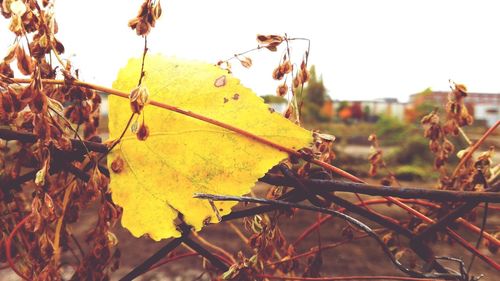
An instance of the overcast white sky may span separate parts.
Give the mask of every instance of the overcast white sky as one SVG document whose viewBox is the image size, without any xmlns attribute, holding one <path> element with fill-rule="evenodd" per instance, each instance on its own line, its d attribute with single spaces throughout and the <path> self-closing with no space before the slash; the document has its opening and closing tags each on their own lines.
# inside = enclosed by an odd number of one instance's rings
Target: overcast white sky
<svg viewBox="0 0 500 281">
<path fill-rule="evenodd" d="M 372 1 L 333 1 L 259 0 L 245 1 L 161 0 L 163 15 L 148 38 L 150 51 L 183 58 L 204 60 L 212 63 L 256 46 L 255 34 L 288 34 L 293 37 L 305 37 L 311 40 L 310 64 L 316 64 L 318 72 L 322 74 L 329 93 L 334 99 L 371 99 L 385 97 L 395 97 L 405 101 L 409 94 L 418 92 L 429 86 L 436 90 L 448 90 L 448 78 L 466 84 L 470 91 L 500 93 L 500 1 Z M 127 1 L 119 0 L 90 0 L 80 1 L 56 0 L 56 15 L 60 28 L 58 36 L 65 45 L 67 51 L 63 57 L 69 57 L 80 70 L 84 80 L 110 86 L 119 68 L 126 64 L 128 57 L 141 55 L 143 42 L 127 25 L 128 20 L 135 16 L 142 0 Z M 264 50 L 252 57 L 255 66 L 248 70 L 236 67 L 234 72 L 244 83 L 261 95 L 274 93 L 276 84 L 270 76 L 279 59 L 279 54 Z M 13 39 L 4 27 L 9 23 L 1 19 L 0 24 L 4 26 L 0 31 L 0 52 L 4 53 Z M 305 43 L 294 43 L 292 52 L 300 56 L 306 48 Z"/>
</svg>

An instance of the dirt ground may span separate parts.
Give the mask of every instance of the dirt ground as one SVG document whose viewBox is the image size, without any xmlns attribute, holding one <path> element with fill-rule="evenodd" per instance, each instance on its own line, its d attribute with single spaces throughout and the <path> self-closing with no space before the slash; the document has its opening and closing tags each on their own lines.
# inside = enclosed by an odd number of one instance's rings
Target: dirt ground
<svg viewBox="0 0 500 281">
<path fill-rule="evenodd" d="M 348 243 L 336 248 L 322 251 L 323 257 L 322 276 L 375 275 L 402 275 L 382 252 L 379 246 L 372 239 L 366 238 L 361 240 Z M 147 238 L 134 238 L 127 230 L 117 225 L 115 232 L 119 241 L 119 246 L 122 252 L 120 269 L 111 275 L 112 280 L 117 280 L 165 245 L 169 241 L 155 242 Z M 203 271 L 201 258 L 195 257 L 191 257 L 173 262 L 146 274 L 135 280 L 161 281 L 202 280 L 209 280 L 208 275 L 201 275 Z M 242 243 L 240 239 L 228 225 L 222 224 L 208 226 L 200 233 L 204 238 L 231 253 L 242 251 L 249 256 L 251 252 L 247 246 Z M 288 241 L 293 241 L 316 219 L 316 215 L 306 211 L 299 211 L 293 219 L 281 218 L 280 226 Z M 321 227 L 321 239 L 323 244 L 333 243 L 344 240 L 340 231 L 347 225 L 339 219 L 332 219 Z M 462 258 L 468 265 L 471 255 L 460 246 L 440 242 L 432 245 L 435 254 Z M 500 280 L 500 274 L 479 259 L 476 260 L 473 270 L 474 275 L 484 274 L 483 280 Z M 77 236 L 83 238 L 85 229 L 96 221 L 92 212 L 83 214 L 78 224 L 72 227 Z M 374 208 L 384 214 L 398 219 L 407 216 L 395 206 L 391 207 L 384 205 Z M 295 249 L 297 253 L 302 253 L 317 245 L 317 235 L 313 234 Z M 500 222 L 500 212 L 492 211 L 488 219 L 488 228 L 498 229 Z M 0 281 L 9 281 L 20 280 L 10 272 L 3 270 L 0 274 Z M 477 236 L 458 229 L 468 241 L 475 241 Z M 497 261 L 500 254 L 493 255 L 483 246 L 480 251 Z M 243 223 L 239 220 L 234 222 L 247 236 L 251 235 L 243 229 Z M 355 200 L 351 194 L 338 194 L 343 197 Z M 261 194 L 265 186 L 261 184 L 256 191 Z M 302 259 L 299 267 L 304 268 L 306 259 Z M 181 248 L 180 252 L 186 250 Z"/>
<path fill-rule="evenodd" d="M 323 252 L 323 263 L 322 276 L 371 275 L 402 275 L 382 252 L 376 242 L 368 238 L 352 242 Z M 123 255 L 121 269 L 113 275 L 113 279 L 121 277 L 132 268 L 141 262 L 163 246 L 168 241 L 156 243 L 147 238 L 134 238 L 124 229 L 119 227 L 117 233 Z M 202 272 L 202 265 L 201 258 L 193 257 L 171 263 L 143 276 L 139 280 L 195 280 Z M 226 223 L 212 225 L 204 229 L 200 234 L 209 241 L 232 253 L 242 251 L 250 256 L 250 251 Z M 293 241 L 316 219 L 316 215 L 306 211 L 300 211 L 293 219 L 281 218 L 280 226 L 288 241 Z M 321 228 L 321 235 L 322 243 L 327 244 L 337 242 L 345 239 L 341 234 L 341 230 L 347 225 L 339 219 L 332 219 Z M 461 258 L 468 264 L 471 255 L 456 244 L 452 245 L 445 243 L 438 243 L 432 246 L 437 255 L 451 256 Z M 481 260 L 477 259 L 473 269 L 473 275 L 483 274 L 486 276 L 481 280 L 500 280 L 500 273 L 491 268 Z M 397 218 L 402 218 L 407 216 L 396 207 L 388 207 L 384 205 L 374 208 L 382 213 Z M 311 235 L 309 240 L 304 241 L 296 250 L 298 254 L 318 245 L 316 235 Z M 490 212 L 488 226 L 500 226 L 500 213 Z M 500 255 L 493 255 L 483 246 L 481 252 L 488 255 L 494 259 L 498 259 Z M 467 231 L 463 231 L 464 236 L 471 241 L 475 241 L 474 235 L 470 235 Z M 251 235 L 243 229 L 242 221 L 236 221 L 237 225 L 247 236 Z M 267 186 L 261 185 L 256 188 L 257 193 L 261 193 Z M 344 198 L 355 200 L 351 194 L 342 194 Z M 301 267 L 303 270 L 306 260 L 301 259 Z M 198 280 L 209 280 L 207 275 Z"/>
</svg>

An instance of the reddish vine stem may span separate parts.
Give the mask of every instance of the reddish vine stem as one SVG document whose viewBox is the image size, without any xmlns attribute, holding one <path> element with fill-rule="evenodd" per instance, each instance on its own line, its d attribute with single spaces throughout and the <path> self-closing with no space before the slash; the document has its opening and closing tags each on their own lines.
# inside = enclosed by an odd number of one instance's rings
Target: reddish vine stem
<svg viewBox="0 0 500 281">
<path fill-rule="evenodd" d="M 17 224 L 9 235 L 5 242 L 6 254 L 7 260 L 10 267 L 18 276 L 25 280 L 30 281 L 28 280 L 31 280 L 18 270 L 14 263 L 11 253 L 11 249 L 12 241 L 14 237 L 20 228 L 29 220 L 30 216 L 31 215 L 28 215 Z"/>
<path fill-rule="evenodd" d="M 500 265 L 494 260 L 486 256 L 480 252 L 473 246 L 467 241 L 454 231 L 448 228 L 447 229 L 449 235 L 466 249 L 472 253 L 476 255 L 482 260 L 497 270 L 500 270 Z M 318 227 L 333 216 L 327 215 L 320 220 L 316 222 L 304 231 L 304 232 L 291 244 L 295 246 L 303 240 L 309 235 Z M 415 204 L 436 208 L 440 208 L 440 206 L 432 203 L 421 200 L 407 199 L 402 199 L 403 202 Z M 387 203 L 390 202 L 386 199 L 374 199 L 365 201 L 367 205 Z M 346 208 L 342 208 L 336 211 L 344 212 Z M 493 236 L 491 242 L 497 241 Z M 486 238 L 485 231 L 483 236 Z M 356 204 L 360 206 L 360 203 Z"/>
<path fill-rule="evenodd" d="M 362 234 L 362 235 L 348 239 L 347 239 L 337 242 L 325 245 L 322 245 L 321 248 L 319 247 L 314 248 L 306 252 L 292 256 L 293 257 L 283 259 L 279 261 L 276 261 L 269 264 L 271 265 L 275 265 L 299 259 L 303 257 L 309 256 L 318 252 L 321 250 L 321 251 L 329 249 L 335 248 L 348 243 L 354 241 L 369 237 L 367 234 Z M 374 232 L 378 232 L 376 231 L 374 230 Z"/>
<path fill-rule="evenodd" d="M 300 158 L 324 168 L 354 182 L 366 183 L 365 181 L 349 173 L 330 164 L 314 159 L 307 157 L 299 152 L 266 139 L 236 127 L 202 115 L 170 105 L 156 101 L 151 100 L 149 104 L 188 116 L 226 129 L 237 133 L 258 142 L 294 156 Z M 71 84 L 88 88 L 127 99 L 129 98 L 129 94 L 121 91 L 77 80 L 71 81 Z M 397 199 L 392 197 L 383 197 L 390 201 L 408 212 L 414 216 L 428 223 L 434 223 L 435 221 L 414 209 Z M 483 135 L 479 141 L 475 144 L 463 158 L 461 162 L 465 162 L 468 154 L 472 153 L 500 123 L 499 121 Z M 42 79 L 42 83 L 63 85 L 68 82 L 63 80 L 46 79 Z M 22 79 L 14 78 L 8 80 L 18 83 L 30 83 L 32 79 Z M 458 241 L 465 241 L 457 234 L 446 228 L 449 234 Z M 496 268 L 499 268 L 498 263 Z"/>
<path fill-rule="evenodd" d="M 332 216 L 328 215 L 323 217 L 322 217 L 320 221 L 318 221 L 311 225 L 299 235 L 297 239 L 291 244 L 295 246 L 296 246 L 301 242 L 309 235 L 320 225 L 332 218 Z M 402 199 L 403 202 L 414 204 L 417 204 L 429 207 L 433 206 L 433 207 L 437 208 L 440 206 L 426 201 L 413 199 Z M 372 200 L 367 200 L 364 202 L 368 205 L 384 204 L 388 203 L 388 199 L 370 199 Z M 340 208 L 336 210 L 343 213 L 346 209 L 344 208 Z M 355 204 L 360 206 L 360 203 Z"/>
<path fill-rule="evenodd" d="M 310 159 L 299 152 L 266 139 L 236 127 L 202 115 L 198 114 L 194 112 L 182 109 L 178 107 L 152 100 L 149 103 L 149 104 L 171 111 L 179 113 L 217 126 L 234 132 L 258 142 L 307 161 L 322 167 L 352 181 L 363 182 L 362 180 L 341 169 L 327 163 L 314 159 Z M 77 80 L 73 80 L 70 84 L 88 88 L 124 98 L 129 100 L 129 94 L 125 92 Z M 48 84 L 55 84 L 62 85 L 68 82 L 63 80 L 46 79 L 42 79 L 42 82 Z M 25 79 L 13 78 L 8 80 L 18 83 L 30 83 L 32 79 Z"/>
<path fill-rule="evenodd" d="M 487 130 L 483 135 L 473 146 L 468 149 L 466 154 L 462 157 L 459 163 L 456 167 L 453 173 L 452 178 L 455 178 L 457 175 L 459 170 L 472 155 L 486 139 L 494 130 L 500 125 L 500 121 L 497 121 L 494 125 Z"/>
<path fill-rule="evenodd" d="M 161 261 L 160 261 L 153 266 L 149 268 L 146 272 L 147 272 L 151 271 L 155 269 L 171 262 L 175 261 L 189 257 L 199 256 L 200 254 L 196 252 L 192 251 L 194 252 L 182 253 L 184 254 L 178 254 L 174 256 L 167 258 Z"/>
</svg>

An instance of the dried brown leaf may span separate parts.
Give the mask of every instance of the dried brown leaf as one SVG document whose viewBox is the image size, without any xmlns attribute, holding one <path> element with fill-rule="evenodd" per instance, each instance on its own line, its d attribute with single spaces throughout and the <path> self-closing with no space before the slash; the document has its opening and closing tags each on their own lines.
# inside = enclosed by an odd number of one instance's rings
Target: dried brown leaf
<svg viewBox="0 0 500 281">
<path fill-rule="evenodd" d="M 252 65 L 252 60 L 248 57 L 242 57 L 244 58 L 239 58 L 239 60 L 243 67 L 248 68 L 250 68 Z"/>
<path fill-rule="evenodd" d="M 23 75 L 31 75 L 34 69 L 34 64 L 30 56 L 26 53 L 22 47 L 18 47 L 17 49 L 16 47 L 16 54 L 17 64 L 18 68 Z"/>
</svg>

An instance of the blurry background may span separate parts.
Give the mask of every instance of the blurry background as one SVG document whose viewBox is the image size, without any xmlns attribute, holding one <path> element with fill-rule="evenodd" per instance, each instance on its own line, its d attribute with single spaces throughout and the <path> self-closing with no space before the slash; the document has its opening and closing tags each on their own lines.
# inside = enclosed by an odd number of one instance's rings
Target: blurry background
<svg viewBox="0 0 500 281">
<path fill-rule="evenodd" d="M 409 185 L 433 187 L 438 175 L 432 168 L 433 158 L 419 123 L 421 117 L 446 102 L 450 79 L 467 85 L 470 92 L 465 104 L 477 121 L 465 130 L 473 142 L 500 117 L 500 42 L 498 35 L 500 4 L 496 1 L 298 1 L 294 0 L 278 1 L 200 1 L 172 0 L 162 1 L 163 15 L 148 38 L 150 52 L 215 63 L 257 46 L 256 34 L 278 34 L 311 39 L 310 61 L 311 80 L 302 93 L 305 103 L 302 109 L 304 126 L 310 129 L 318 129 L 336 136 L 335 149 L 337 156 L 334 164 L 361 177 L 367 177 L 369 166 L 367 158 L 371 151 L 367 138 L 373 132 L 379 136 L 386 160 L 398 179 Z M 65 44 L 66 52 L 62 57 L 70 60 L 85 81 L 110 87 L 118 71 L 130 57 L 140 57 L 144 43 L 127 25 L 129 19 L 135 16 L 142 1 L 107 1 L 87 0 L 83 1 L 56 1 L 56 18 L 59 24 L 58 38 Z M 325 274 L 398 274 L 373 241 L 363 240 L 325 253 Z M 262 50 L 248 55 L 253 61 L 252 68 L 246 69 L 235 63 L 232 71 L 247 86 L 263 97 L 270 106 L 281 112 L 286 109 L 287 100 L 275 96 L 278 83 L 270 76 L 282 56 L 282 50 L 276 53 Z M 119 277 L 160 248 L 165 242 L 155 243 L 146 238 L 135 239 L 124 229 L 117 231 L 123 254 L 121 270 L 113 276 Z M 200 274 L 201 260 L 193 259 L 166 266 L 146 276 L 143 280 L 191 280 Z M 223 226 L 214 226 L 203 229 L 202 236 L 231 252 L 246 251 L 236 235 Z M 302 211 L 293 221 L 282 221 L 282 226 L 289 239 L 293 239 L 315 219 Z M 323 227 L 325 243 L 341 240 L 344 224 L 334 220 Z M 4 27 L 0 33 L 0 54 L 5 54 L 14 37 L 6 30 L 7 21 L 2 18 L 0 22 Z M 299 63 L 308 45 L 304 40 L 292 44 L 292 61 Z M 498 273 L 486 268 L 481 261 L 476 261 L 475 271 L 490 276 L 483 280 L 494 280 Z M 440 254 L 461 255 L 464 251 L 451 245 L 440 245 Z M 380 207 L 384 214 L 397 217 L 405 215 L 394 208 Z M 107 108 L 105 99 L 102 110 L 102 134 L 106 135 Z M 498 130 L 483 146 L 499 146 Z M 82 228 L 96 220 L 90 212 L 80 220 Z M 313 238 L 296 250 L 305 251 L 316 244 Z M 2 272 L 1 280 L 17 280 L 12 275 Z M 499 217 L 492 215 L 489 224 L 498 225 Z M 455 138 L 456 147 L 465 147 L 465 143 Z M 76 225 L 75 230 L 81 238 L 86 235 Z M 258 185 L 255 192 L 261 192 L 267 187 Z M 458 162 L 454 156 L 450 162 Z"/>
</svg>

